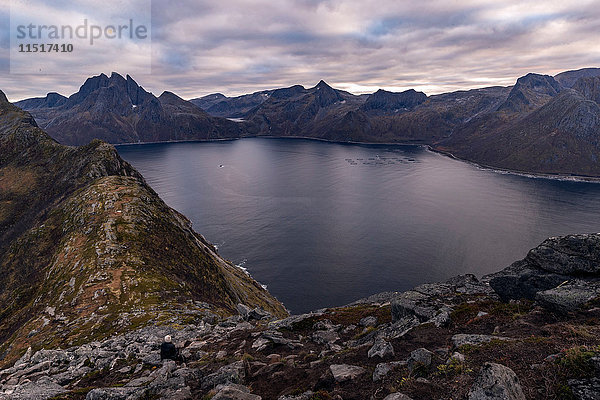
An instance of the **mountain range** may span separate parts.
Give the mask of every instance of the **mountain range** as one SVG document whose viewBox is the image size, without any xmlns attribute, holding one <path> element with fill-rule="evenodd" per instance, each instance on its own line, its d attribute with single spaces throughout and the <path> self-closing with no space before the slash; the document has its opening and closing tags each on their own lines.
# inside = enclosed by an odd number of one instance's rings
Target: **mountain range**
<svg viewBox="0 0 600 400">
<path fill-rule="evenodd" d="M 229 98 L 219 93 L 186 101 L 169 92 L 157 97 L 143 89 L 129 75 L 125 78 L 114 72 L 109 78 L 104 74 L 88 79 L 78 92 L 68 98 L 52 92 L 43 98 L 27 99 L 16 104 L 32 113 L 38 124 L 59 142 L 71 145 L 85 144 L 95 137 L 114 144 L 163 141 L 204 140 L 262 136 L 285 137 L 303 137 L 345 142 L 425 144 L 438 151 L 485 166 L 522 172 L 600 177 L 599 151 L 597 137 L 600 133 L 598 87 L 599 67 L 558 73 L 555 77 L 531 73 L 520 78 L 511 87 L 490 87 L 429 96 L 413 89 L 398 93 L 381 90 L 369 95 L 356 95 L 333 88 L 322 80 L 311 89 L 299 85 Z"/>
</svg>

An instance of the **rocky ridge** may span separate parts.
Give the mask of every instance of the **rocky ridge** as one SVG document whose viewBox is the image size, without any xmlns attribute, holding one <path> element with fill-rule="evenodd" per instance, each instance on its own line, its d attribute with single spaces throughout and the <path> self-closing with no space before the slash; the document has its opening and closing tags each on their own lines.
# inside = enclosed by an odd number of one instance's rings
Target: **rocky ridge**
<svg viewBox="0 0 600 400">
<path fill-rule="evenodd" d="M 78 345 L 175 318 L 182 322 L 213 314 L 225 316 L 237 311 L 236 304 L 243 303 L 253 307 L 261 307 L 275 315 L 288 315 L 284 307 L 248 275 L 219 256 L 213 246 L 192 229 L 190 221 L 166 205 L 133 168 L 119 157 L 114 147 L 97 140 L 79 149 L 60 145 L 37 127 L 31 115 L 10 104 L 0 91 L 0 267 L 3 273 L 0 277 L 0 365 L 12 364 L 28 346 L 36 349 Z"/>
</svg>

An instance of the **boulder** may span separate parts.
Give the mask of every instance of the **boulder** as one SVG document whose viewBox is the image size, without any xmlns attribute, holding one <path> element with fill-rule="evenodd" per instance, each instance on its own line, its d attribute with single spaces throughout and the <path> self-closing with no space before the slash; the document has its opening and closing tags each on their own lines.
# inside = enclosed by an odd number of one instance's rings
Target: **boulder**
<svg viewBox="0 0 600 400">
<path fill-rule="evenodd" d="M 528 253 L 526 260 L 531 264 L 549 272 L 568 275 L 581 275 L 600 276 L 600 234 L 580 234 L 549 238 Z"/>
<path fill-rule="evenodd" d="M 238 384 L 242 384 L 246 377 L 244 365 L 242 361 L 239 361 L 222 367 L 214 373 L 208 375 L 201 380 L 201 386 L 203 390 L 214 388 L 219 385 L 223 385 L 233 383 Z"/>
<path fill-rule="evenodd" d="M 578 280 L 544 291 L 538 292 L 535 297 L 536 301 L 542 306 L 555 312 L 567 312 L 576 310 L 586 303 L 600 296 L 600 281 L 596 282 Z"/>
<path fill-rule="evenodd" d="M 429 367 L 432 362 L 433 353 L 425 348 L 420 348 L 411 352 L 409 357 L 407 361 L 409 370 L 412 371 L 416 368 L 420 367 Z"/>
<path fill-rule="evenodd" d="M 261 396 L 251 394 L 249 389 L 245 386 L 234 384 L 230 384 L 226 385 L 221 385 L 216 388 L 217 393 L 211 398 L 214 400 L 262 400 Z"/>
<path fill-rule="evenodd" d="M 431 300 L 430 296 L 412 290 L 399 294 L 391 303 L 391 307 L 392 321 L 395 322 L 407 317 L 414 316 L 423 322 L 432 318 L 437 314 L 437 308 L 435 303 Z"/>
<path fill-rule="evenodd" d="M 391 343 L 382 339 L 377 339 L 372 347 L 368 350 L 368 358 L 379 357 L 383 359 L 394 356 L 394 351 L 393 347 Z"/>
<path fill-rule="evenodd" d="M 596 377 L 590 379 L 576 380 L 569 380 L 568 384 L 572 391 L 573 395 L 576 400 L 596 400 L 600 399 L 600 378 Z"/>
<path fill-rule="evenodd" d="M 320 344 L 324 344 L 333 343 L 340 339 L 339 335 L 334 331 L 333 330 L 331 331 L 317 331 L 312 334 L 312 340 L 317 343 Z"/>
<path fill-rule="evenodd" d="M 526 399 L 516 374 L 509 368 L 500 364 L 490 363 L 486 363 L 482 368 L 468 395 L 468 400 L 524 400 Z"/>
<path fill-rule="evenodd" d="M 376 365 L 373 375 L 373 382 L 377 382 L 381 380 L 386 376 L 394 369 L 398 367 L 408 364 L 404 361 L 395 361 L 397 362 L 380 363 Z"/>
<path fill-rule="evenodd" d="M 492 340 L 496 340 L 509 341 L 513 339 L 507 337 L 495 336 L 491 335 L 473 334 L 456 334 L 451 339 L 454 347 L 456 348 L 460 347 L 464 345 L 478 345 L 491 342 Z"/>
<path fill-rule="evenodd" d="M 68 390 L 52 381 L 47 377 L 43 377 L 34 382 L 29 382 L 19 385 L 9 394 L 0 394 L 0 399 L 23 400 L 43 400 L 52 398 L 68 391 Z"/>
<path fill-rule="evenodd" d="M 340 383 L 346 381 L 355 379 L 366 372 L 364 368 L 357 366 L 342 364 L 335 364 L 330 366 L 330 370 L 336 382 Z"/>
<path fill-rule="evenodd" d="M 577 280 L 580 286 L 582 281 L 597 282 L 600 277 L 600 234 L 584 234 L 550 238 L 529 252 L 525 259 L 516 262 L 500 272 L 486 276 L 482 279 L 488 281 L 490 285 L 503 301 L 507 301 L 511 299 L 524 299 L 536 300 L 537 294 Z M 547 297 L 542 296 L 541 304 L 548 306 L 552 309 L 563 309 L 552 302 L 543 301 L 549 297 L 571 297 L 561 290 L 559 293 L 552 293 Z M 575 304 L 582 295 L 576 295 Z M 559 299 L 558 303 L 564 303 L 563 299 Z"/>
<path fill-rule="evenodd" d="M 111 388 L 99 388 L 91 390 L 86 396 L 86 400 L 136 400 L 141 398 L 145 390 L 143 388 L 121 387 L 115 387 Z"/>
</svg>

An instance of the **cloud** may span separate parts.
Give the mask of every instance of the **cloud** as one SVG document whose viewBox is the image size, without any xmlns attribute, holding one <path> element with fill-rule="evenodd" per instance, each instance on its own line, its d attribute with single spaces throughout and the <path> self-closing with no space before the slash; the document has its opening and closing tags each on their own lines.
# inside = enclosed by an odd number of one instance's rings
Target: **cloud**
<svg viewBox="0 0 600 400">
<path fill-rule="evenodd" d="M 573 3 L 561 1 L 508 1 L 468 0 L 458 2 L 427 0 L 419 2 L 380 0 L 376 4 L 362 0 L 223 0 L 219 2 L 184 0 L 175 3 L 164 0 L 154 0 L 152 6 L 152 74 L 133 74 L 140 84 L 159 95 L 164 90 L 171 90 L 186 98 L 217 92 L 233 95 L 299 83 L 309 87 L 323 78 L 334 86 L 358 92 L 370 92 L 379 87 L 395 90 L 414 88 L 432 94 L 446 91 L 494 85 L 510 85 L 520 76 L 530 72 L 554 74 L 564 70 L 600 65 L 600 42 L 596 40 L 600 22 L 600 3 L 596 0 Z M 71 68 L 68 60 L 57 60 L 57 66 L 70 74 L 50 76 L 25 76 L 1 74 L 0 87 L 13 99 L 43 94 L 51 90 L 59 90 L 66 94 L 74 92 L 87 76 L 115 70 L 125 74 L 135 59 L 133 50 L 107 48 L 92 57 L 94 68 L 80 70 Z M 85 14 L 99 2 L 90 0 L 79 2 L 63 0 L 45 4 L 46 12 Z M 113 18 L 133 11 L 109 5 L 127 3 L 109 0 L 102 3 Z M 0 43 L 6 43 L 6 23 L 0 29 Z M 0 68 L 7 63 L 6 57 L 0 53 Z M 8 17 L 0 11 L 0 19 Z"/>
</svg>

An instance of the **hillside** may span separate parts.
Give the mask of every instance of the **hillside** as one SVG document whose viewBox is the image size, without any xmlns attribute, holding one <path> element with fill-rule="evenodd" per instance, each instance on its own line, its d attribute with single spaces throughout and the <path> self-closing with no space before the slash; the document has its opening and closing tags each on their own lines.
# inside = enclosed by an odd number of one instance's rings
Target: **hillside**
<svg viewBox="0 0 600 400">
<path fill-rule="evenodd" d="M 233 313 L 239 303 L 260 307 L 273 314 L 283 316 L 286 312 L 282 305 L 240 269 L 223 260 L 203 237 L 195 232 L 186 218 L 167 206 L 132 167 L 121 159 L 113 147 L 97 140 L 84 147 L 74 148 L 60 145 L 37 127 L 31 115 L 10 104 L 0 91 L 0 269 L 0 364 L 11 362 L 29 345 L 35 349 L 88 342 L 151 324 L 180 321 L 191 322 L 206 315 L 225 315 Z"/>
<path fill-rule="evenodd" d="M 273 91 L 267 90 L 235 97 L 228 97 L 218 93 L 209 95 L 199 98 L 188 100 L 192 103 L 203 109 L 212 116 L 232 118 L 242 118 L 250 111 L 261 104 L 268 99 Z"/>
<path fill-rule="evenodd" d="M 572 174 L 586 176 L 600 176 L 600 149 L 598 140 L 600 136 L 600 106 L 598 102 L 598 77 L 581 78 L 574 84 L 573 89 L 560 89 L 557 82 L 550 77 L 530 75 L 520 78 L 507 99 L 495 112 L 484 115 L 457 129 L 450 138 L 439 143 L 435 149 L 449 152 L 458 157 L 488 166 L 526 172 L 553 174 Z"/>
</svg>

